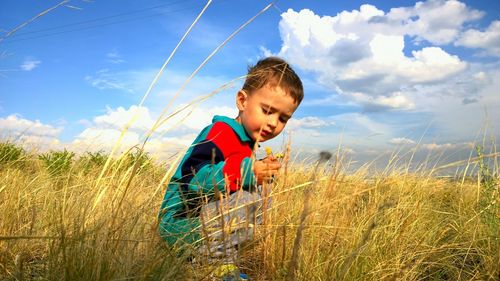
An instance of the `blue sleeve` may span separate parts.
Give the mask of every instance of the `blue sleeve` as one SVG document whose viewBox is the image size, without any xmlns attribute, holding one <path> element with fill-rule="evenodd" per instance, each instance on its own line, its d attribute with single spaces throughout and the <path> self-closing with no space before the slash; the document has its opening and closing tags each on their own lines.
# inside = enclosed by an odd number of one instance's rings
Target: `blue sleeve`
<svg viewBox="0 0 500 281">
<path fill-rule="evenodd" d="M 253 191 L 255 188 L 257 184 L 256 178 L 252 168 L 253 168 L 253 162 L 251 158 L 247 157 L 242 160 L 241 166 L 241 170 L 242 188 L 247 191 Z"/>
<path fill-rule="evenodd" d="M 190 188 L 192 192 L 201 192 L 203 195 L 210 196 L 214 195 L 215 191 L 215 188 L 217 188 L 219 192 L 224 192 L 225 185 L 225 181 L 222 169 L 224 165 L 224 161 L 214 164 L 205 164 L 201 169 L 197 171 L 191 180 L 190 184 Z"/>
</svg>

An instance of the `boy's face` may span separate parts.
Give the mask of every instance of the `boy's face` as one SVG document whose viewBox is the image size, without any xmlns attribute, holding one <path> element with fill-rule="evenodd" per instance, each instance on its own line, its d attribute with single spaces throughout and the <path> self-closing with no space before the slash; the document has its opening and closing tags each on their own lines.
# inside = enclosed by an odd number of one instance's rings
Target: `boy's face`
<svg viewBox="0 0 500 281">
<path fill-rule="evenodd" d="M 279 87 L 272 87 L 266 85 L 250 94 L 242 90 L 238 92 L 236 100 L 237 106 L 239 110 L 239 114 L 237 121 L 242 124 L 249 136 L 255 141 L 263 142 L 273 138 L 279 134 L 284 128 L 287 122 L 292 116 L 298 105 L 291 96 L 287 95 L 285 91 Z"/>
</svg>

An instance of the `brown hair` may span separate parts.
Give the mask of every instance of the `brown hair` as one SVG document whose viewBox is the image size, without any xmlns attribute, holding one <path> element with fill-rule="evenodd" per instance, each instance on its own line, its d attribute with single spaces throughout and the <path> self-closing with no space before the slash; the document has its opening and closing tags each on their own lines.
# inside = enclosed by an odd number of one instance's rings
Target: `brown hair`
<svg viewBox="0 0 500 281">
<path fill-rule="evenodd" d="M 300 104 L 304 96 L 302 83 L 299 77 L 286 61 L 277 57 L 268 57 L 258 61 L 254 66 L 248 67 L 248 73 L 243 88 L 250 96 L 254 90 L 258 90 L 268 84 L 272 87 L 278 86 L 283 89 L 286 93 L 292 97 L 297 104 Z"/>
</svg>

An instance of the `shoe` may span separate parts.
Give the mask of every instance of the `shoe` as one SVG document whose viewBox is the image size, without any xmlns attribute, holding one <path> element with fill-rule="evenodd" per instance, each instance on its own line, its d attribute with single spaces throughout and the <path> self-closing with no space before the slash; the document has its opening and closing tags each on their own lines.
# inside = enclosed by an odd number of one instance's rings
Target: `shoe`
<svg viewBox="0 0 500 281">
<path fill-rule="evenodd" d="M 248 281 L 250 280 L 248 276 L 248 275 L 245 274 L 240 272 L 239 278 L 241 278 L 238 280 L 244 281 Z"/>
<path fill-rule="evenodd" d="M 219 280 L 224 281 L 243 281 L 250 280 L 248 276 L 245 274 L 240 272 L 239 268 L 236 265 L 232 264 L 225 264 L 221 265 L 215 270 L 213 275 Z"/>
</svg>

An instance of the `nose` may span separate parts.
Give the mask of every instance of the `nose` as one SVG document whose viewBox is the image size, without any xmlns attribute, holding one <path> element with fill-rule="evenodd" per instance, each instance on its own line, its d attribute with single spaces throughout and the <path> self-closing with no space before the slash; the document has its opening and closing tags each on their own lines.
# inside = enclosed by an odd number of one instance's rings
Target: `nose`
<svg viewBox="0 0 500 281">
<path fill-rule="evenodd" d="M 274 129 L 275 128 L 277 127 L 278 121 L 278 117 L 274 116 L 269 116 L 268 119 L 268 126 Z"/>
</svg>

